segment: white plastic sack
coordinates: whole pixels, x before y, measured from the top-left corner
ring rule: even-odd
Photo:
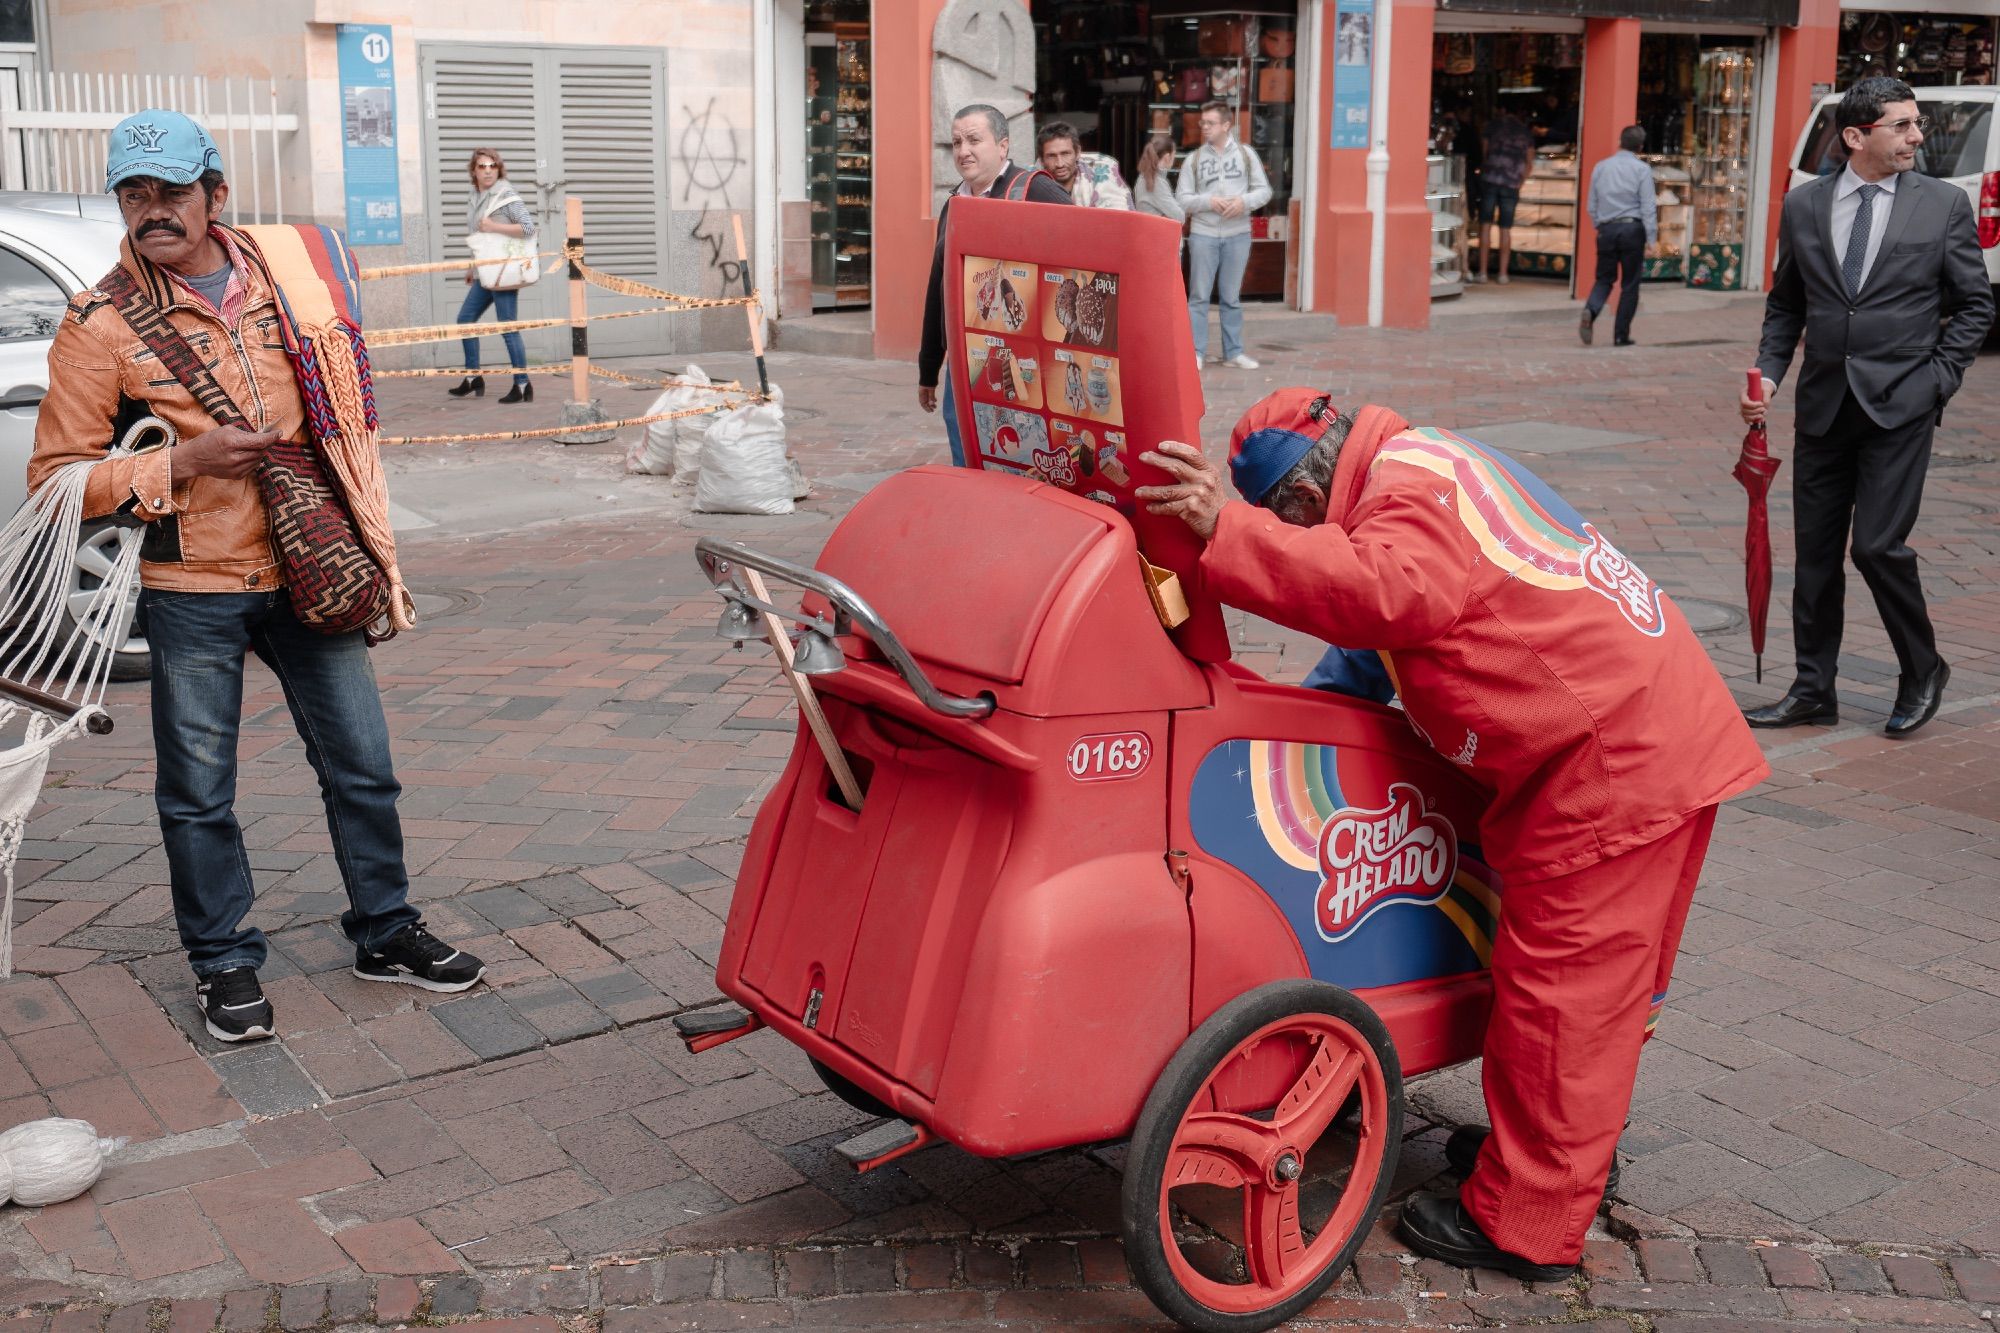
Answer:
[[[678,474],[683,481],[691,482],[699,465],[699,454],[708,419],[701,415],[651,422],[627,450],[626,469],[629,473],[660,475]],[[696,388],[683,386],[667,389],[648,408],[644,415],[651,416],[706,406],[715,396]],[[689,365],[679,377],[690,385],[706,385],[712,381],[698,366]]]
[[[694,509],[704,512],[779,515],[791,513],[794,506],[794,477],[786,455],[782,392],[773,387],[771,402],[746,404],[716,416],[708,428],[696,486]]]
[[[13,1202],[26,1206],[42,1206],[74,1198],[90,1188],[97,1181],[110,1154],[123,1146],[126,1140],[100,1138],[91,1123],[74,1119],[46,1118],[19,1125],[0,1135],[0,1181],[8,1182],[5,1192],[0,1192],[0,1203],[11,1196]]]

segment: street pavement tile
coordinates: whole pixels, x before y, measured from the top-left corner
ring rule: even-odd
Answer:
[[[135,1143],[158,1137],[162,1131],[158,1120],[139,1098],[128,1080],[120,1074],[106,1077],[74,1083],[52,1090],[50,1099],[57,1113],[67,1117],[89,1121],[102,1137],[125,1137]]]
[[[551,1042],[565,1041],[603,1031],[613,1026],[612,1020],[601,1010],[591,1004],[572,986],[556,977],[546,977],[502,988],[498,993],[510,1008]]]
[[[495,991],[479,991],[437,1006],[430,1013],[457,1039],[482,1060],[489,1060],[534,1049],[544,1043],[543,1035],[528,1024]]]
[[[247,1145],[234,1143],[166,1155],[141,1162],[126,1162],[114,1157],[87,1196],[102,1205],[258,1171],[263,1165]]]
[[[400,1218],[384,1222],[358,1225],[336,1232],[334,1238],[365,1274],[412,1275],[459,1271],[459,1263],[414,1219]]]
[[[249,1114],[260,1116],[281,1116],[320,1105],[325,1099],[300,1067],[292,1051],[284,1044],[268,1043],[225,1052],[209,1057],[209,1065],[221,1075],[225,1089]]]
[[[385,1101],[331,1117],[334,1126],[384,1177],[459,1155],[459,1146],[450,1134],[408,1100]]]
[[[131,1071],[130,1079],[144,1101],[169,1131],[182,1132],[219,1125],[242,1117],[242,1108],[225,1090],[213,1069],[199,1057],[190,1058]]]
[[[173,1191],[142,1199],[132,1199],[106,1205],[102,1210],[105,1225],[114,1236],[133,1279],[141,1281],[192,1271],[227,1258],[192,1199],[183,1191]]]
[[[568,1165],[571,1160],[545,1129],[515,1103],[443,1123],[443,1128],[453,1142],[497,1182],[502,1184],[545,1174]]]

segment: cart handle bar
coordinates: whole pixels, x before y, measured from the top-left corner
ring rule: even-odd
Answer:
[[[964,697],[943,692],[928,677],[897,636],[862,597],[841,581],[821,571],[756,550],[740,543],[714,538],[702,538],[697,542],[696,560],[722,598],[755,612],[775,614],[813,631],[834,636],[857,632],[873,643],[917,696],[931,711],[956,719],[984,718],[994,712],[995,702],[991,696]],[[835,624],[770,605],[737,586],[733,574],[734,565],[752,569],[825,598],[834,608]]]

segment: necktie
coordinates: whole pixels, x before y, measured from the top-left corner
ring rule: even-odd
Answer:
[[[1884,191],[1875,184],[1863,184],[1858,189],[1859,201],[1842,264],[1842,274],[1850,295],[1858,295],[1864,276],[1864,268],[1871,228],[1873,199]]]

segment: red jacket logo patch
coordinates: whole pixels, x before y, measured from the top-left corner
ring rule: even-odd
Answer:
[[[1581,558],[1584,578],[1589,587],[1617,605],[1629,623],[1648,636],[1659,637],[1665,631],[1664,600],[1662,590],[1591,524],[1585,523],[1582,528],[1590,543]]]
[[[1389,805],[1371,811],[1347,807],[1334,812],[1322,829],[1317,855],[1324,880],[1316,902],[1316,924],[1321,937],[1333,943],[1347,938],[1376,911],[1393,903],[1430,904],[1441,899],[1454,881],[1458,841],[1451,823],[1440,813],[1426,811],[1423,796],[1413,785],[1397,782],[1388,788]]]

